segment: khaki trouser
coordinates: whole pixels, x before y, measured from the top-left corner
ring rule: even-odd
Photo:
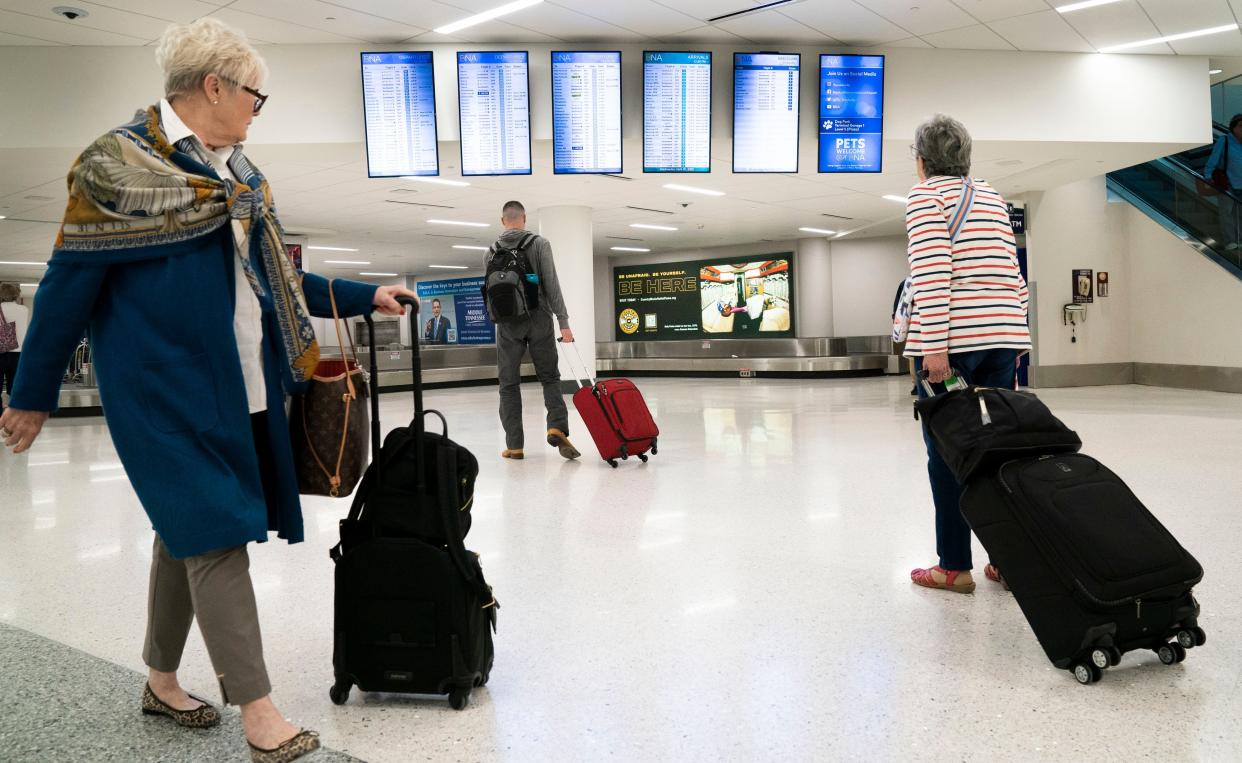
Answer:
[[[179,666],[192,621],[196,618],[219,682],[225,703],[243,705],[271,694],[271,686],[265,667],[256,603],[249,572],[249,561],[246,545],[218,550],[179,560],[173,559],[157,534],[154,545],[149,592],[149,615],[143,659],[150,668],[163,672],[175,672]]]

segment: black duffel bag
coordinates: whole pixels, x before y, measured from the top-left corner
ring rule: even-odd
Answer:
[[[1003,462],[1017,457],[1078,452],[1083,444],[1077,434],[1052,414],[1048,407],[1031,393],[1008,389],[970,386],[966,388],[922,399],[915,403],[916,418],[922,418],[938,451],[959,482],[964,484],[980,470],[997,468]]]

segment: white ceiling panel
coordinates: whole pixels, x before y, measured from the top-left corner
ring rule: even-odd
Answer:
[[[39,39],[34,37],[28,37],[0,32],[0,46],[53,46],[64,45],[62,43]]]
[[[702,21],[651,0],[628,0],[622,3],[608,3],[595,0],[559,0],[554,4],[570,8],[582,14],[591,16],[618,27],[652,37],[683,32],[703,26]]]
[[[415,3],[408,0],[330,0],[332,5],[357,11],[412,26],[427,28],[434,28],[462,18],[471,13],[460,8],[429,0],[419,0]]]
[[[821,32],[794,19],[776,12],[768,11],[725,21],[717,22],[715,26],[753,42],[768,43],[836,43],[837,41],[829,39]]]
[[[700,27],[676,33],[660,35],[659,40],[663,42],[700,43],[721,43],[728,44],[745,42],[742,38],[715,25],[705,25]]]
[[[780,13],[795,19],[823,33],[828,37],[839,40],[844,44],[862,46],[879,44],[907,38],[911,36],[910,32],[894,24],[851,0],[816,0],[812,2],[803,2],[780,8]]]
[[[1226,56],[1242,56],[1242,32],[1235,31],[1229,33],[1189,39],[1175,42],[1169,44],[1178,55]]]
[[[668,7],[672,8],[682,13],[705,22],[709,19],[746,9],[762,3],[757,0],[655,0]],[[763,13],[769,13],[774,11],[764,11]]]
[[[1237,22],[1227,0],[1140,0],[1140,4],[1159,30],[1161,35],[1168,35],[1232,24]]]
[[[66,44],[88,46],[141,45],[149,39],[135,35],[119,34],[72,22],[54,20],[58,17],[47,18],[4,10],[0,10],[0,29],[5,33]]]
[[[1129,43],[1163,36],[1145,13],[1134,0],[1127,1],[1064,14],[1064,19],[1068,23],[1097,48]]]
[[[493,20],[455,33],[450,36],[441,35],[432,31],[414,38],[421,42],[436,42],[455,41],[475,43],[491,43],[556,42],[556,38],[546,34],[498,20]]]
[[[874,11],[883,17],[914,34],[921,35],[965,27],[975,23],[975,19],[948,0],[857,0],[859,4]]]
[[[509,23],[565,41],[637,41],[643,38],[638,33],[620,28],[592,16],[585,15],[557,5],[544,3],[506,17]]]
[[[911,37],[886,43],[882,47],[910,48],[927,49],[933,48],[933,46],[919,37]]]
[[[979,50],[1014,50],[1014,46],[986,26],[980,24],[961,29],[925,35],[923,39],[937,48],[950,49]]]
[[[1005,20],[992,22],[989,26],[1020,50],[1029,51],[1083,52],[1094,52],[1093,46],[1068,24],[1060,13],[1053,10]]]
[[[1049,10],[1049,3],[1044,0],[952,0],[954,4],[980,21],[989,22]],[[1060,2],[1068,2],[1072,0],[1060,0]],[[918,4],[912,0],[912,4]]]
[[[87,11],[89,15],[76,21],[70,21],[51,12],[52,5],[44,0],[0,0],[0,9],[26,14],[35,18],[52,22],[68,28],[87,28],[147,40],[157,38],[168,25],[168,21],[148,15],[137,14],[87,2],[78,2],[76,6]],[[213,6],[203,5],[204,13],[216,10]],[[0,27],[9,31],[7,24]]]
[[[228,8],[268,18],[292,20],[299,24],[316,30],[357,40],[380,43],[396,43],[427,31],[427,27],[403,24],[316,0],[237,0]]]
[[[231,0],[161,0],[155,3],[148,0],[102,0],[92,4],[168,21],[187,23],[216,10],[220,7],[228,4]],[[47,2],[43,2],[44,7],[50,7]],[[80,3],[72,2],[68,4],[83,5]]]
[[[357,43],[355,39],[340,35],[322,31],[282,20],[238,11],[226,7],[211,15],[243,30],[250,36],[263,39],[276,44],[335,43]]]

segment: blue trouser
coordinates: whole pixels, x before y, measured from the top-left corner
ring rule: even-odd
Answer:
[[[971,531],[960,511],[961,486],[935,447],[924,423],[923,434],[928,454],[928,470],[934,505],[939,566],[948,571],[964,571],[972,569]],[[1014,388],[1018,350],[1008,349],[985,350],[950,354],[950,365],[969,383],[979,386]],[[916,371],[921,372],[924,362],[922,357],[914,359]],[[928,396],[921,383],[917,386],[920,399]],[[935,385],[937,393],[943,391],[942,385]]]

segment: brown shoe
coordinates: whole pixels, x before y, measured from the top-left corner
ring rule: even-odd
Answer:
[[[317,732],[304,730],[299,733],[276,748],[272,749],[263,749],[248,743],[253,763],[287,763],[319,749],[320,743]]]
[[[549,445],[558,448],[560,455],[566,459],[571,460],[579,458],[581,454],[572,444],[565,433],[556,428],[549,428],[547,435],[547,441]]]
[[[168,717],[182,727],[204,729],[219,725],[221,721],[221,715],[217,709],[199,697],[188,695],[193,699],[201,703],[200,707],[187,711],[178,710],[166,704],[156,696],[148,683],[144,691],[141,705],[143,715],[160,715]]]
[[[524,459],[524,451],[520,447],[515,449],[506,449],[501,453],[502,458],[518,460]]]

